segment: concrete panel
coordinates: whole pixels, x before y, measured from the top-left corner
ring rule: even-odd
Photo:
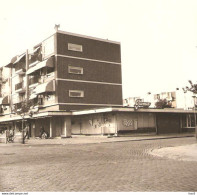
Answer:
[[[138,129],[136,127],[137,115],[134,113],[118,113],[117,116],[117,121],[118,131],[127,131],[134,130]]]
[[[88,107],[88,104],[107,104],[122,105],[122,86],[118,85],[113,85],[89,83],[84,83],[59,80],[57,83],[58,84],[57,88],[58,92],[58,102],[63,103],[78,103],[87,104]],[[69,90],[80,90],[84,91],[84,97],[69,97]]]
[[[100,114],[86,115],[78,117],[72,117],[72,134],[111,134],[117,133],[116,132],[115,126],[116,128],[115,120],[115,116],[110,113],[108,114]]]
[[[101,124],[102,122],[101,115],[87,115],[89,116],[85,116],[82,120],[81,129],[81,133],[84,134],[102,134],[102,124]]]
[[[70,35],[62,34],[58,33],[57,36],[57,54],[66,55],[84,58],[99,60],[106,61],[116,62],[121,63],[120,46],[119,44],[112,43],[96,40]],[[83,49],[83,51],[81,52],[72,51],[68,50],[68,43],[82,45]]]
[[[68,79],[78,80],[91,81],[104,82],[113,83],[117,83],[121,84],[122,83],[121,70],[121,66],[116,64],[106,63],[100,62],[96,62],[78,59],[69,58],[65,57],[59,57],[58,55],[57,60],[57,78]],[[68,72],[68,67],[70,66],[83,68],[83,74],[72,74]]]

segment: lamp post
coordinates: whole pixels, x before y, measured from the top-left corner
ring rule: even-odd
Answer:
[[[195,132],[195,136],[197,140],[197,131],[196,120],[196,116],[195,107],[196,103],[195,105],[196,100],[196,96],[194,95],[192,96],[194,100],[194,120]]]
[[[147,101],[151,103],[152,103],[150,99],[151,97],[150,98],[151,92],[150,91],[147,93],[148,97]]]

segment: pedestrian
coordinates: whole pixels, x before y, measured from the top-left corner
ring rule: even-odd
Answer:
[[[40,137],[42,140],[42,136],[45,132],[44,128],[45,127],[41,126],[40,131]]]
[[[27,125],[24,130],[24,135],[25,133],[24,139],[27,139],[25,138],[29,139],[29,126]]]
[[[5,132],[5,142],[7,145],[7,143],[9,136],[9,130],[6,129]]]

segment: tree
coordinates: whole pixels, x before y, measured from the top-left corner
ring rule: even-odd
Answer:
[[[193,94],[197,94],[197,84],[192,84],[194,83],[190,80],[188,81],[190,85],[190,87],[186,86],[186,87],[182,89],[185,91],[189,91],[195,93]]]
[[[167,108],[171,108],[172,106],[171,102],[170,102],[165,99],[159,99],[155,104],[156,108],[160,109]]]
[[[18,115],[20,115],[22,119],[22,141],[23,145],[25,143],[24,132],[24,120],[26,115],[29,114],[27,115],[31,114],[31,108],[33,105],[32,101],[27,99],[24,99],[21,103],[21,108],[17,109],[17,107],[15,107],[13,111]]]
[[[193,92],[194,104],[194,114],[195,128],[195,134],[197,140],[197,133],[196,118],[196,112],[195,114],[196,104],[195,103],[197,91],[197,84],[192,84],[194,83],[190,80],[188,80],[188,81],[190,85],[190,87],[186,86],[185,88],[182,88],[185,94],[187,91]]]

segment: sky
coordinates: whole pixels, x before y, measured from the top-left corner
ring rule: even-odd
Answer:
[[[177,87],[181,88],[188,85],[188,79],[197,82],[197,4],[197,0],[54,0],[16,0],[5,0],[7,1],[0,0],[0,49],[1,53],[0,66],[5,65],[10,62],[11,58],[22,53],[27,49],[39,43],[54,33],[54,24],[60,24],[60,30],[80,34],[121,42],[122,79],[123,87],[123,98],[141,96],[150,92],[154,94],[167,91],[175,91]]]

